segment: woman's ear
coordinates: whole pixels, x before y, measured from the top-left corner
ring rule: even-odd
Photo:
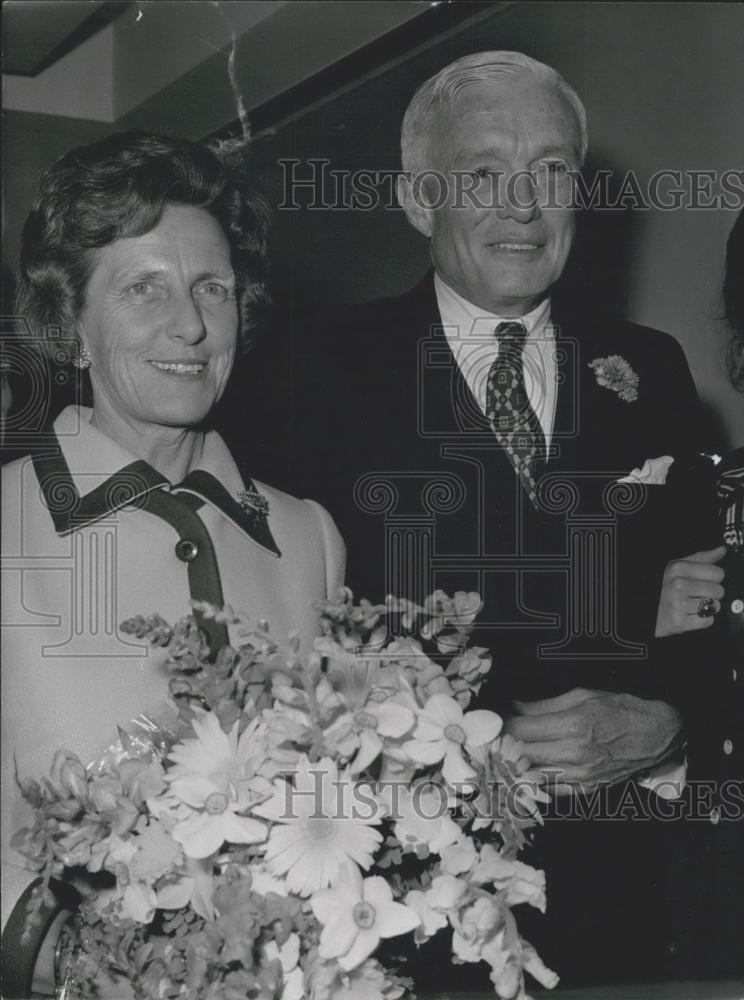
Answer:
[[[426,202],[423,189],[424,185],[419,178],[410,176],[406,173],[401,173],[397,180],[397,194],[398,202],[403,209],[410,224],[426,237],[431,237],[433,226],[433,210]]]
[[[87,353],[89,357],[89,339],[83,322],[80,317],[76,317],[73,322],[69,325],[70,337],[72,342],[71,347],[77,357]]]
[[[71,332],[73,341],[72,350],[73,352],[72,363],[74,367],[81,371],[90,368],[92,359],[87,346],[87,339],[80,323],[76,323]]]

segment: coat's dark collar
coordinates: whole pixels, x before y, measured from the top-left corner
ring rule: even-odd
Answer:
[[[57,441],[57,451],[32,454],[32,459],[43,497],[58,535],[67,535],[122,508],[143,506],[150,492],[157,489],[168,488],[172,494],[186,493],[194,496],[216,508],[258,545],[277,556],[282,555],[274,540],[265,514],[255,510],[245,511],[211,473],[203,470],[194,470],[179,484],[171,489],[168,481],[144,460],[137,460],[120,469],[87,494],[81,495],[73,479],[67,462]]]
[[[173,489],[173,493],[189,493],[200,498],[214,506],[230,519],[254,541],[277,556],[281,555],[272,535],[266,514],[253,508],[246,509],[239,504],[213,475],[205,470],[197,469],[188,474],[186,478]],[[250,480],[245,480],[246,489],[249,490],[254,486]]]

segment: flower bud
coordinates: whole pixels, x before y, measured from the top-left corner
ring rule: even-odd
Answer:
[[[93,782],[90,791],[90,799],[95,809],[99,812],[111,812],[117,809],[119,799],[113,790],[101,784]]]
[[[72,820],[81,812],[81,805],[74,799],[66,799],[68,800],[57,802],[49,807],[48,813],[52,818],[64,820]]]
[[[87,794],[87,777],[85,769],[78,757],[70,752],[63,750],[58,750],[54,758],[51,769],[52,780],[60,787],[63,793],[78,798],[84,798]]]
[[[16,773],[16,781],[23,797],[34,809],[38,809],[42,805],[43,798],[40,785],[33,779],[28,778],[22,779]]]
[[[76,757],[74,760],[68,759],[62,766],[60,775],[62,787],[69,792],[71,796],[79,800],[84,800],[87,796],[88,783],[87,776],[85,769],[79,760]]]

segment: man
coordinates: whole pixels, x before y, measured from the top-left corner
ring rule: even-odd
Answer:
[[[447,67],[417,90],[403,121],[399,200],[410,223],[430,241],[433,271],[409,294],[353,309],[339,319],[325,318],[312,343],[318,380],[303,372],[307,395],[297,403],[297,486],[330,507],[349,548],[349,582],[357,595],[379,600],[386,591],[419,598],[435,587],[479,591],[483,600],[478,641],[492,650],[494,665],[480,703],[508,714],[507,727],[535,763],[560,774],[553,789],[559,796],[640,775],[670,761],[681,744],[684,691],[669,669],[648,662],[645,644],[652,641],[660,581],[667,560],[681,551],[663,511],[663,490],[619,494],[616,481],[654,458],[694,448],[697,396],[682,351],[672,337],[592,312],[588,300],[561,302],[555,292],[575,238],[571,180],[587,153],[586,118],[579,98],[554,70],[518,53],[492,52],[466,56]],[[547,961],[570,976],[612,975],[611,940],[602,954],[581,934],[616,935],[619,915],[606,922],[593,880],[601,870],[609,883],[643,885],[611,862],[620,844],[643,853],[649,840],[633,845],[627,829],[600,848],[596,828],[586,837],[568,823],[566,831],[543,838],[546,865],[564,879],[550,903],[560,920],[549,928]],[[622,916],[638,928],[632,946],[648,953],[629,957],[617,938],[617,974],[653,973],[652,910],[643,913]],[[574,883],[576,908],[595,909],[584,924],[566,921]],[[330,387],[318,359],[327,357],[339,376]],[[599,857],[595,868],[581,854],[580,842]],[[608,907],[620,906],[609,887]]]

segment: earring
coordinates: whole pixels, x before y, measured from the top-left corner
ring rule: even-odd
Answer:
[[[87,369],[91,366],[91,356],[87,348],[82,347],[77,357],[74,358],[72,363],[74,367],[81,371]]]

